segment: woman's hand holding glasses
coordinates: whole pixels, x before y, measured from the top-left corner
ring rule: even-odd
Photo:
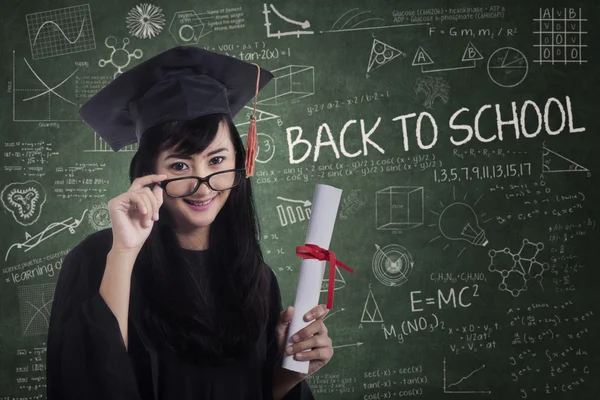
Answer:
[[[163,190],[161,186],[155,184],[166,179],[168,175],[158,175],[154,174],[141,177],[134,180],[128,191],[110,200],[108,206],[113,232],[113,250],[139,252],[151,232],[154,222],[159,219],[159,210],[163,203]]]

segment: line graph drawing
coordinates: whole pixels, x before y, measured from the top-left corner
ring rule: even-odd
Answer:
[[[269,4],[269,8],[265,2],[263,8],[263,13],[265,17],[265,24],[266,29],[267,37],[272,38],[279,38],[286,36],[295,36],[299,39],[300,35],[314,34],[314,31],[306,29],[310,28],[310,22],[307,20],[303,21],[297,21],[293,19],[289,18],[285,16],[277,10],[273,4]],[[298,29],[287,31],[282,32],[281,30],[277,30],[277,32],[273,32],[271,28],[272,24],[269,19],[269,14],[272,13],[278,17],[278,18],[286,23],[302,29]]]
[[[491,394],[491,391],[473,390],[448,390],[452,386],[456,386],[470,378],[476,373],[484,369],[487,366],[484,364],[480,367],[474,370],[465,376],[464,376],[457,381],[447,385],[447,376],[446,359],[444,356],[443,363],[443,389],[444,393],[465,394]]]
[[[24,253],[31,250],[44,241],[61,232],[68,229],[71,234],[75,234],[75,230],[81,223],[88,210],[87,209],[83,211],[81,218],[72,220],[73,216],[62,221],[52,223],[46,227],[43,231],[34,236],[32,236],[26,233],[25,241],[12,244],[8,249],[5,256],[5,261],[7,261],[10,251],[15,247],[18,249],[25,249]]]
[[[320,33],[336,33],[356,31],[394,28],[429,25],[429,23],[421,23],[399,24],[385,25],[385,20],[382,18],[365,15],[371,13],[371,11],[362,11],[358,8],[353,8],[342,14],[334,23],[329,30],[324,31],[320,31]],[[369,23],[371,25],[364,26],[365,23]],[[372,24],[376,21],[376,26]]]
[[[28,14],[26,16],[27,25],[32,56],[34,60],[92,50],[96,48],[91,14],[89,4],[75,6]]]
[[[465,48],[461,61],[463,64],[462,66],[445,68],[431,69],[425,69],[425,65],[433,65],[434,61],[424,49],[421,45],[418,48],[413,59],[412,66],[421,66],[421,73],[427,73],[449,71],[465,69],[472,69],[477,67],[477,61],[483,60],[483,57],[477,49],[470,41]]]
[[[47,283],[48,284],[18,286],[18,291],[19,309],[20,313],[21,331],[23,336],[34,336],[47,334],[51,310],[51,304],[53,300],[56,283]]]
[[[42,79],[26,58],[23,58],[24,64],[31,74],[29,79],[23,78],[28,87],[21,87],[17,85],[16,72],[16,57],[14,49],[13,52],[12,70],[13,78],[13,86],[12,90],[13,96],[13,122],[45,122],[49,121],[60,122],[67,122],[80,121],[76,115],[78,107],[77,103],[68,98],[75,93],[75,82],[73,78],[79,70],[78,67],[58,83],[51,86]],[[21,79],[19,79],[19,85],[21,85]]]
[[[489,58],[487,65],[487,71],[490,78],[493,82],[502,87],[513,87],[519,85],[526,77],[529,71],[529,67],[527,59],[523,53],[516,49],[511,47],[505,47],[497,49]]]
[[[544,146],[542,153],[542,172],[545,173],[570,172],[586,172],[590,173],[588,169],[566,157],[561,154],[549,149],[548,147]]]

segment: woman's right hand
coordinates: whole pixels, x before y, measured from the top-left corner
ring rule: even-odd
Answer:
[[[159,185],[155,185],[153,190],[146,186],[167,179],[167,175],[147,175],[134,180],[128,191],[112,199],[108,203],[108,208],[112,226],[113,236],[112,251],[128,251],[139,252],[151,232],[154,222],[158,220],[159,210],[163,202],[163,188]]]

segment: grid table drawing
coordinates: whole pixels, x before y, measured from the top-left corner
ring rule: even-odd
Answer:
[[[91,15],[89,4],[69,7],[34,13],[26,15],[29,38],[33,59],[40,59],[96,49],[95,40]]]
[[[582,17],[581,8],[577,9],[573,8],[540,8],[539,17],[533,20],[538,23],[538,30],[533,33],[539,36],[539,43],[533,46],[539,48],[538,60],[534,61],[541,64],[548,63],[555,64],[584,63],[588,62],[583,55],[583,49],[587,47],[583,42],[584,35],[588,33],[583,30],[583,23],[588,20]]]

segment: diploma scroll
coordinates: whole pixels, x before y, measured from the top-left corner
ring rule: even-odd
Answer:
[[[291,338],[293,334],[310,324],[313,321],[305,321],[303,317],[309,310],[318,305],[325,269],[326,262],[314,259],[303,259],[300,265],[298,282],[294,304],[294,315],[290,324],[285,347],[293,343]],[[329,249],[342,192],[342,190],[328,185],[317,184],[315,189],[308,229],[305,243],[317,245],[324,249]],[[282,366],[289,370],[302,373],[308,373],[309,361],[301,361],[295,360],[293,355],[284,355]],[[334,264],[329,268],[335,268]]]

